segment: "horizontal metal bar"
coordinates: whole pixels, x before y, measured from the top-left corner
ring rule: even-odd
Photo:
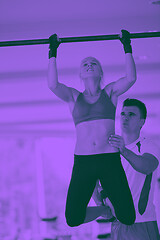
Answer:
[[[59,39],[61,43],[81,42],[96,41],[112,40],[116,40],[119,39],[119,34],[113,34],[111,35],[104,35],[90,36],[72,37],[61,38]],[[6,41],[0,42],[0,47],[15,46],[33,45],[45,44],[49,44],[49,39],[35,39],[33,40],[24,40],[10,41]],[[145,38],[160,37],[160,32],[145,32],[141,33],[131,33],[130,36],[131,39],[140,38]]]

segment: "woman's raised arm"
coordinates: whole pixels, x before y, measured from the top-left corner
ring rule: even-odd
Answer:
[[[56,61],[57,53],[57,49],[60,43],[56,34],[55,34],[51,36],[50,35],[49,42],[50,42],[49,49],[50,47],[49,56],[48,74],[48,86],[51,91],[58,97],[63,100],[63,101],[68,102],[73,100],[73,92],[76,91],[78,91],[73,88],[69,87],[61,83],[59,83],[58,78],[57,68]]]

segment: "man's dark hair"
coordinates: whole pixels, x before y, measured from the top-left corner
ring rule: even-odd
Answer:
[[[147,115],[147,110],[145,104],[139,100],[135,99],[131,99],[127,98],[123,103],[123,107],[128,106],[134,106],[138,107],[140,111],[140,115],[141,119],[146,119]]]

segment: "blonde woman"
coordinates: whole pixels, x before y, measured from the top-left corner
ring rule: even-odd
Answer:
[[[77,140],[76,141],[74,153],[74,164],[70,183],[67,196],[65,216],[68,225],[72,227],[77,226],[83,223],[91,221],[98,217],[101,210],[104,214],[104,206],[99,207],[103,209],[92,208],[92,211],[87,207],[98,179],[100,180],[102,186],[106,191],[110,200],[114,207],[117,219],[123,223],[129,225],[133,224],[135,220],[135,211],[131,193],[128,184],[125,173],[121,164],[120,154],[118,148],[112,147],[109,143],[109,136],[115,134],[115,114],[118,97],[129,89],[136,82],[136,69],[132,54],[132,50],[129,31],[123,30],[120,39],[124,47],[126,62],[126,76],[116,81],[106,85],[104,89],[101,89],[100,85],[103,75],[103,71],[100,63],[95,57],[88,57],[82,60],[80,68],[80,77],[84,84],[85,89],[82,93],[76,89],[66,86],[58,81],[58,77],[56,63],[57,49],[60,43],[56,34],[52,35],[49,39],[50,43],[48,79],[48,85],[51,91],[59,98],[68,103],[75,124]]]

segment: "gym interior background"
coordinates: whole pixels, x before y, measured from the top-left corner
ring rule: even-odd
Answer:
[[[98,234],[106,234],[109,240],[110,224],[105,224],[102,228],[97,221],[72,229],[66,226],[64,218],[64,209],[67,187],[69,183],[72,166],[75,140],[75,130],[67,104],[58,99],[47,87],[48,45],[35,45],[31,46],[6,47],[0,48],[0,180],[0,239],[21,239],[25,240],[34,239],[72,239],[97,239]],[[126,29],[132,33],[153,31],[160,31],[160,8],[159,1],[148,0],[98,1],[76,1],[70,0],[48,1],[17,1],[0,0],[0,41],[6,41],[49,38],[50,34],[57,33],[60,38],[65,37],[88,36],[96,35],[119,34],[121,29]],[[116,132],[120,135],[119,116],[123,100],[128,97],[140,99],[146,104],[148,111],[148,116],[142,133],[152,138],[160,147],[160,42],[160,38],[132,39],[133,55],[136,63],[138,79],[135,85],[125,94],[120,97],[117,109]],[[125,74],[124,52],[119,40],[104,41],[61,44],[58,50],[57,65],[58,65],[59,81],[65,84],[76,88],[82,92],[83,86],[79,78],[79,68],[81,59],[87,56],[94,56],[101,62],[104,72],[103,86],[108,83],[116,80]],[[157,180],[155,199],[159,229],[160,229],[160,187]],[[54,220],[47,223],[41,220],[46,217]]]

